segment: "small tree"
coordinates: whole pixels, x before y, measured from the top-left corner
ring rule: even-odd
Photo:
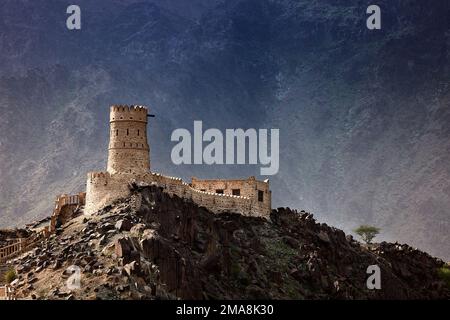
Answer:
[[[376,227],[368,225],[362,225],[353,231],[357,234],[362,238],[362,240],[368,244],[370,244],[377,234],[379,233],[380,229]]]

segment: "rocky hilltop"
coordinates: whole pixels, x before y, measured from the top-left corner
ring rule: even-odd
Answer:
[[[383,243],[367,248],[342,231],[315,221],[311,213],[283,208],[273,210],[269,220],[230,213],[216,215],[204,208],[175,196],[171,197],[156,186],[146,186],[133,184],[131,197],[121,200],[91,216],[80,214],[61,227],[38,247],[13,261],[19,277],[14,282],[17,298],[50,299],[300,299],[450,299],[450,291],[438,274],[438,269],[444,267],[444,262],[406,245]],[[366,289],[367,267],[375,264],[381,268],[382,290]],[[73,279],[69,266],[79,266],[81,274],[80,288],[69,290],[67,284],[69,277]]]

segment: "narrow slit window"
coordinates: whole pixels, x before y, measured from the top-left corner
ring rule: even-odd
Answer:
[[[129,134],[129,129],[127,129],[127,137]]]
[[[116,129],[116,136],[118,136],[119,131],[120,130]]]
[[[137,136],[140,136],[140,130],[138,128],[137,132]]]
[[[264,192],[260,190],[258,190],[258,200],[259,202],[263,202],[264,200]]]

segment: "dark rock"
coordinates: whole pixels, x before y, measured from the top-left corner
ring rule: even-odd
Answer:
[[[115,224],[115,228],[119,231],[130,231],[133,226],[133,225],[130,220],[126,219],[122,219],[124,220],[120,220]]]
[[[129,276],[136,275],[140,274],[140,265],[138,262],[134,261],[132,261],[124,266],[123,269],[126,273]]]
[[[300,246],[300,242],[296,239],[292,237],[289,236],[285,236],[282,238],[285,243],[291,247],[295,249],[299,248]]]
[[[120,285],[115,288],[117,290],[115,291],[122,292],[127,291],[131,288],[130,287],[129,285]]]
[[[129,256],[132,250],[133,250],[133,246],[132,243],[128,237],[124,237],[117,239],[115,242],[115,253],[119,259],[120,258],[121,258]]]
[[[318,236],[318,237],[322,242],[329,243],[331,242],[329,237],[328,234],[323,231],[320,231],[317,236]]]
[[[267,300],[271,298],[270,295],[268,295],[266,291],[259,287],[259,286],[253,284],[248,286],[247,286],[245,290],[245,294],[247,299],[256,300]]]
[[[104,233],[111,230],[115,228],[115,226],[111,223],[107,222],[102,224],[101,224],[99,228],[102,233]]]
[[[106,235],[103,235],[99,240],[99,244],[102,245],[106,244],[107,240],[107,239]]]
[[[221,265],[221,257],[222,255],[218,252],[216,252],[206,258],[204,262],[203,261],[202,266],[207,272],[212,273],[219,274],[221,270],[222,266]]]

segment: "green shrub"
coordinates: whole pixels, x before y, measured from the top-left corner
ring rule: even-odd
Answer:
[[[8,284],[15,280],[17,276],[15,270],[12,268],[11,268],[5,273],[4,278],[4,279]]]
[[[271,261],[275,264],[282,267],[287,267],[292,258],[297,254],[297,251],[279,239],[272,239],[266,240],[261,241],[264,243],[268,257],[273,260]]]
[[[445,266],[446,267],[439,268],[438,271],[438,275],[442,280],[446,282],[447,285],[450,289],[450,268]]]

